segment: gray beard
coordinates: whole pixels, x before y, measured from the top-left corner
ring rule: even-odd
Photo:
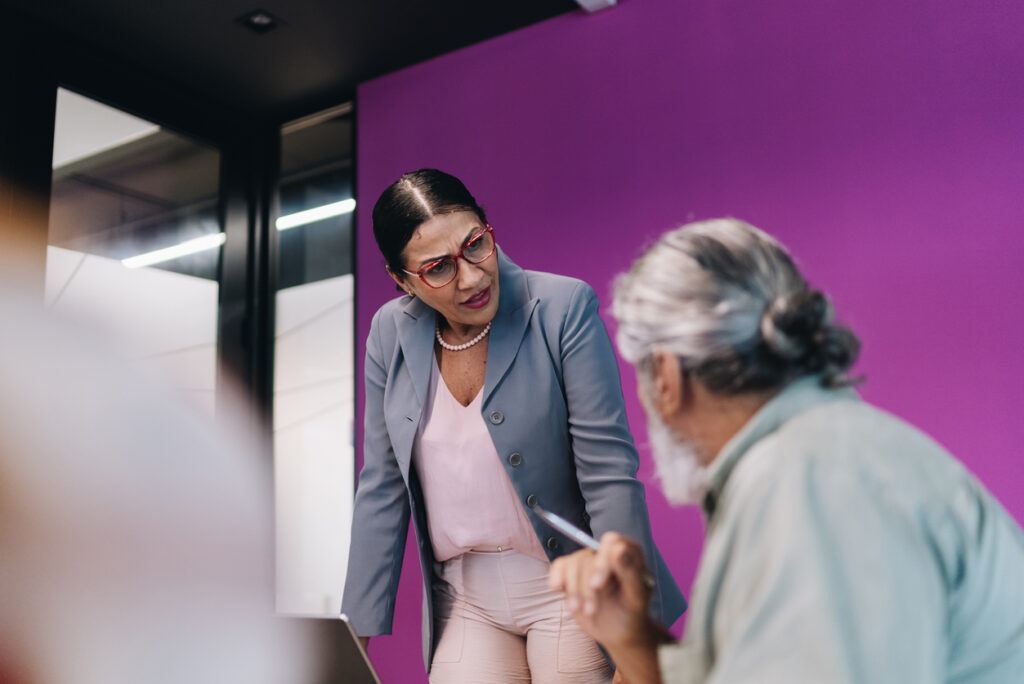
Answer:
[[[656,468],[656,475],[660,482],[661,488],[667,500],[674,505],[699,504],[707,491],[707,469],[700,464],[696,447],[690,442],[675,435],[672,431],[656,413],[652,412],[648,414],[648,438]]]

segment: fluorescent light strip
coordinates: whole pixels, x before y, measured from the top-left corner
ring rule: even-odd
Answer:
[[[142,254],[121,260],[126,268],[138,268],[153,265],[203,251],[216,248],[225,243],[225,233],[217,233],[190,240],[174,246]],[[355,199],[348,199],[279,217],[276,222],[276,228],[281,231],[307,224],[354,211],[356,204]]]
[[[356,202],[353,198],[344,200],[279,217],[275,224],[277,229],[281,231],[355,211]]]
[[[216,248],[224,244],[226,236],[224,232],[205,236],[187,241],[174,246],[153,251],[128,258],[122,260],[122,264],[128,268],[138,268],[148,266],[182,257],[188,255]]]

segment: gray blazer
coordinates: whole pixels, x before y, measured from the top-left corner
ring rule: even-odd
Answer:
[[[643,485],[636,479],[638,457],[627,422],[618,369],[611,342],[598,312],[598,301],[592,288],[580,280],[521,269],[499,251],[499,304],[490,335],[481,410],[496,450],[549,559],[577,550],[578,546],[551,530],[530,508],[536,502],[596,536],[612,529],[638,540],[645,549],[647,566],[658,570],[651,613],[665,624],[672,624],[687,606],[652,539]],[[418,299],[405,296],[386,303],[374,316],[366,345],[364,459],[356,496],[348,568],[342,607],[358,634],[368,636],[390,633],[409,520],[412,515],[424,580],[423,653],[428,670],[436,640],[433,628],[432,584],[437,576],[422,491],[410,460],[430,377],[436,312]]]

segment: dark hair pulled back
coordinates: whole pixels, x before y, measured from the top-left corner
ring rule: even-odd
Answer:
[[[405,174],[382,193],[373,207],[372,218],[374,237],[389,269],[399,277],[404,277],[403,271],[405,267],[403,252],[418,227],[435,216],[462,211],[474,212],[486,224],[485,212],[465,186],[457,177],[436,169],[425,168]]]

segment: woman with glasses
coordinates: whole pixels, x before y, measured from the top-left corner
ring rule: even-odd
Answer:
[[[409,519],[413,520],[425,585],[424,658],[432,683],[542,682],[608,682],[612,670],[594,641],[583,633],[546,582],[550,561],[579,547],[547,526],[532,509],[542,506],[597,537],[610,529],[641,540],[648,568],[657,568],[651,612],[664,624],[672,624],[686,605],[653,543],[642,485],[635,478],[639,460],[627,424],[616,360],[591,287],[576,279],[521,269],[500,251],[483,210],[458,178],[437,170],[425,169],[406,174],[384,191],[373,209],[373,231],[390,275],[405,295],[384,305],[374,317],[366,345],[364,459],[356,497],[343,611],[363,638],[390,632]]]

